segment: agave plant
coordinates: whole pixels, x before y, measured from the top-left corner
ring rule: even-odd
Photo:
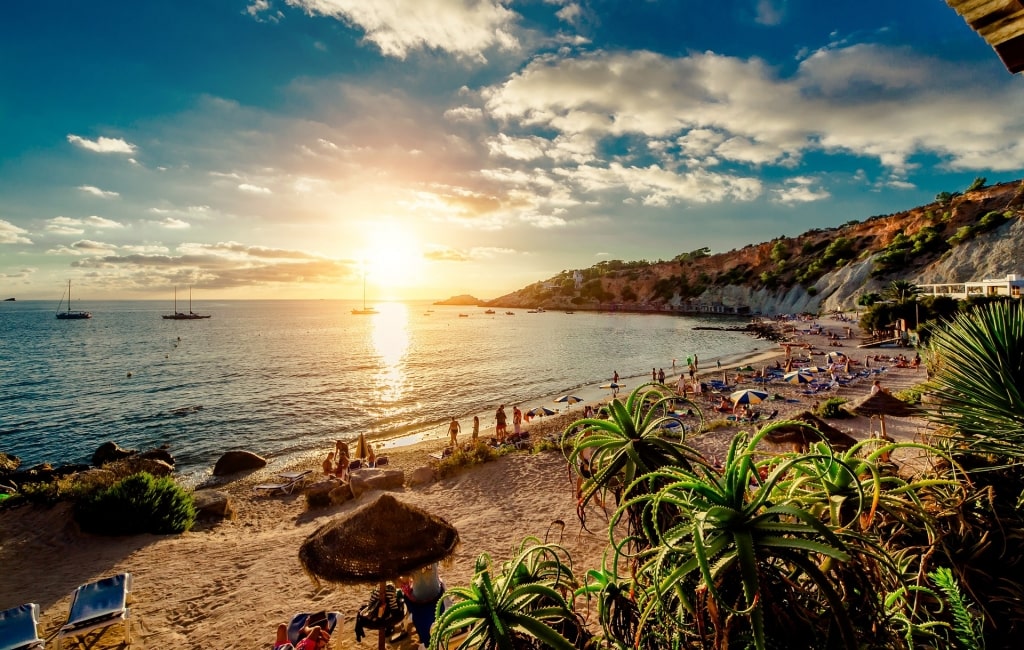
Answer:
[[[583,484],[580,507],[581,511],[598,493],[613,490],[618,486],[633,484],[639,478],[663,467],[678,466],[689,468],[695,463],[705,463],[700,453],[683,443],[667,439],[662,434],[667,423],[677,421],[668,412],[667,405],[677,399],[660,384],[648,383],[634,389],[624,403],[614,398],[608,406],[609,419],[588,418],[575,421],[567,427],[563,441],[575,434],[574,444],[567,458],[570,465],[577,466],[585,450],[592,450],[591,475]]]
[[[758,462],[757,443],[781,423],[768,426],[752,437],[740,432],[732,441],[722,472],[698,464],[691,468],[667,467],[652,473],[660,488],[655,492],[637,492],[616,511],[612,524],[621,519],[629,508],[663,511],[667,507],[677,514],[672,526],[655,525],[643,533],[656,543],[636,554],[635,593],[640,615],[632,645],[647,646],[644,635],[697,635],[706,647],[726,648],[740,642],[761,650],[776,642],[794,648],[797,639],[805,639],[808,647],[826,644],[856,649],[866,634],[854,628],[874,629],[877,637],[885,637],[880,599],[875,597],[872,579],[883,573],[898,583],[898,569],[887,557],[884,550],[867,536],[822,519],[800,499],[790,498],[781,486],[805,460],[800,456]],[[843,571],[833,570],[836,564],[846,565]],[[847,601],[857,595],[856,607]]]
[[[939,406],[926,412],[929,419],[953,431],[953,441],[976,453],[997,455],[1019,461],[1024,459],[1024,363],[1024,311],[1019,304],[993,303],[959,315],[952,322],[935,330],[930,343],[930,366],[933,373],[925,389],[939,402]]]
[[[571,561],[565,549],[555,544],[541,544],[533,538],[527,538],[515,558],[502,566],[499,574],[492,575],[492,559],[486,552],[477,557],[472,585],[465,587],[451,587],[447,592],[454,602],[447,610],[438,613],[431,635],[431,648],[520,650],[534,648],[574,649],[588,636],[565,595],[572,593],[576,586],[571,569]],[[464,638],[456,646],[450,643],[454,637],[464,634]]]

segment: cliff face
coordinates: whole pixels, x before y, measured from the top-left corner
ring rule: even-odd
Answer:
[[[875,217],[830,229],[816,229],[793,238],[782,238],[715,255],[700,250],[682,254],[672,261],[649,263],[606,262],[581,271],[582,281],[579,287],[569,272],[486,303],[493,306],[559,309],[611,309],[665,311],[686,310],[773,314],[855,308],[859,295],[882,291],[893,279],[908,280],[916,284],[954,282],[1004,277],[1009,273],[1024,273],[1024,183],[1017,181],[982,188],[899,213]]]

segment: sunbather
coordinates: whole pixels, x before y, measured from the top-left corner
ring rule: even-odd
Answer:
[[[292,644],[288,638],[288,625],[282,624],[278,626],[274,648],[274,650],[321,650],[328,647],[330,640],[330,635],[318,626],[308,627],[304,627],[300,634],[303,638],[296,644]]]

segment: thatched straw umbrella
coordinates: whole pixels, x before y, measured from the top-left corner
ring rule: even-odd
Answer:
[[[856,414],[871,417],[879,417],[881,437],[888,440],[885,425],[885,416],[902,417],[910,417],[921,413],[918,408],[895,397],[883,390],[863,398],[857,399],[845,408]]]
[[[454,551],[459,541],[457,530],[444,519],[398,500],[390,494],[383,494],[373,501],[320,527],[305,540],[299,550],[299,559],[304,569],[318,587],[320,580],[344,584],[379,583],[381,611],[385,608],[386,581],[422,568],[449,557]],[[383,650],[385,644],[384,629],[380,629],[378,647]]]
[[[815,433],[811,427],[819,431],[833,448],[839,451],[847,450],[858,442],[854,438],[827,423],[813,414],[809,411],[804,411],[790,418],[791,422],[782,423],[765,436],[764,441],[776,444],[792,443],[799,451],[806,451],[811,443],[821,440],[821,436]]]

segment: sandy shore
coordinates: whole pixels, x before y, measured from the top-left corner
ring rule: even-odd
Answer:
[[[233,495],[236,517],[215,525],[200,525],[188,533],[170,537],[144,535],[126,538],[98,538],[78,532],[63,505],[47,510],[24,507],[0,513],[0,610],[31,601],[41,605],[41,635],[51,637],[67,616],[71,593],[77,585],[125,570],[134,574],[132,622],[133,647],[160,649],[198,647],[251,649],[271,647],[276,626],[299,611],[338,610],[345,616],[344,627],[335,634],[334,648],[374,647],[375,635],[356,644],[351,619],[367,595],[367,586],[329,586],[316,591],[299,566],[297,551],[303,540],[321,524],[374,498],[374,492],[341,506],[307,512],[302,495],[257,497],[251,487],[284,468],[272,467],[221,487]],[[580,529],[572,485],[564,460],[559,453],[515,453],[432,484],[397,491],[398,497],[446,518],[460,531],[461,545],[443,576],[449,584],[468,584],[476,555],[487,551],[498,562],[511,556],[524,537],[532,535],[561,542],[571,553],[578,573],[599,566],[607,541],[607,513],[595,506],[587,514],[591,533]],[[428,454],[444,445],[441,439],[410,445],[389,445],[390,464],[407,472],[430,463]],[[721,456],[738,426],[722,426],[687,441],[707,453]],[[812,407],[814,399],[785,384],[773,384],[769,389],[793,400],[773,402],[780,410],[779,419]],[[924,370],[890,368],[881,376],[884,386],[895,392],[924,381]],[[807,342],[823,353],[839,348],[860,362],[870,351],[855,349],[856,340],[842,340],[843,348],[830,347],[825,336],[795,333],[797,343]],[[928,432],[924,420],[891,418],[887,432],[897,440],[910,440]],[[556,416],[532,421],[529,427],[534,436],[563,427],[582,412],[580,405]],[[749,364],[758,367],[785,358],[782,346],[722,365],[724,370]],[[878,422],[861,417],[830,422],[859,439],[867,438]],[[869,381],[835,393],[851,399],[868,393]],[[116,628],[93,647],[100,649],[116,647],[119,639]],[[820,324],[841,335],[849,324],[822,319]],[[391,647],[416,648],[414,633]],[[592,401],[610,398],[608,391],[600,391]]]

